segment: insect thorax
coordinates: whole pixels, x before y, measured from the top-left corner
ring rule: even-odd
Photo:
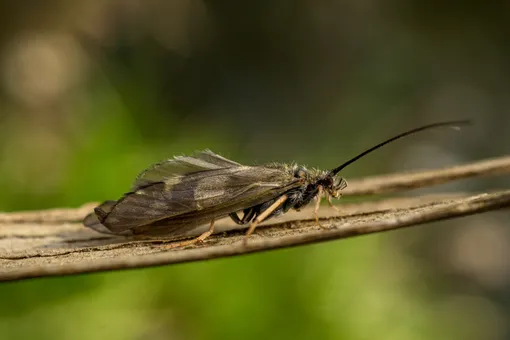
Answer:
[[[329,195],[336,198],[340,196],[340,191],[347,186],[346,180],[339,176],[331,176],[328,170],[326,171],[314,168],[310,169],[295,163],[288,164],[282,163],[272,163],[265,166],[280,169],[286,172],[291,176],[298,179],[302,179],[303,183],[303,187],[302,188],[305,200],[309,200],[310,198],[318,193],[320,186]]]
[[[270,168],[280,169],[286,172],[290,175],[295,178],[301,178],[308,182],[314,182],[326,177],[328,172],[316,168],[308,169],[304,166],[294,163],[289,164],[283,163],[269,163],[264,166]]]
[[[296,178],[303,178],[307,184],[307,189],[306,191],[310,194],[315,194],[319,192],[319,187],[328,195],[337,198],[340,196],[340,191],[344,189],[347,185],[345,179],[339,176],[332,176],[329,171],[325,171],[318,169],[313,169],[309,170],[304,167],[297,165],[293,165],[293,173]]]

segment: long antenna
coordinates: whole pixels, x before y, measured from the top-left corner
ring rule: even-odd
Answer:
[[[418,132],[438,127],[451,127],[455,129],[460,129],[459,125],[469,125],[471,122],[468,120],[460,120],[458,121],[451,121],[435,123],[416,128],[400,134],[389,139],[374,146],[352,158],[341,165],[333,169],[329,173],[329,175],[333,176],[349,165],[375,150],[380,148],[385,145],[404,137]]]

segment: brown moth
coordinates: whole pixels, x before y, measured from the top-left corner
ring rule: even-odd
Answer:
[[[273,163],[260,166],[246,166],[220,156],[209,150],[196,153],[191,156],[178,156],[153,165],[138,175],[131,190],[118,200],[105,201],[84,219],[84,225],[100,232],[121,235],[136,235],[182,239],[190,231],[206,223],[210,223],[209,230],[192,240],[180,243],[179,246],[201,242],[213,233],[215,220],[228,216],[236,223],[242,225],[250,223],[244,241],[253,233],[258,224],[269,218],[283,214],[292,209],[298,210],[316,198],[315,218],[320,227],[317,213],[321,199],[325,197],[331,205],[331,198],[340,198],[340,193],[347,185],[345,179],[337,175],[341,170],[374,150],[403,137],[425,130],[438,127],[456,127],[469,123],[468,121],[449,121],[431,124],[410,130],[393,137],[361,153],[339,166],[330,170],[307,169],[296,164]],[[237,214],[242,211],[242,218]]]

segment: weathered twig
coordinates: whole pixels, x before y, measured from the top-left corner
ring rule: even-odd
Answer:
[[[67,226],[67,237],[72,236],[73,232],[78,234],[74,247],[72,243],[66,243],[55,236],[53,240],[58,247],[34,253],[16,254],[10,258],[6,253],[0,257],[0,280],[15,280],[45,276],[63,275],[154,266],[212,259],[313,243],[397,229],[447,219],[510,207],[510,190],[497,193],[485,194],[464,198],[431,203],[411,208],[385,210],[374,212],[355,212],[343,217],[329,217],[324,219],[332,225],[330,230],[318,230],[312,219],[281,223],[259,229],[259,235],[253,238],[246,248],[240,243],[244,233],[236,231],[212,237],[204,245],[197,248],[171,251],[165,250],[161,244],[148,242],[144,243],[119,243],[99,245],[109,240],[95,239],[96,245],[90,239],[80,246],[80,225]],[[66,238],[66,233],[60,232],[60,237]],[[113,239],[109,241],[120,242]],[[72,241],[72,237],[66,241]]]
[[[389,193],[436,185],[464,178],[481,176],[502,175],[500,174],[510,173],[510,157],[501,157],[448,168],[386,175],[373,176],[360,179],[349,180],[349,186],[341,192],[345,196],[352,196]],[[36,211],[9,213],[0,213],[0,223],[38,223],[71,222],[81,221],[90,210],[99,203],[86,203],[79,209],[55,209],[40,211]]]
[[[99,204],[98,202],[83,204],[80,208],[60,208],[35,211],[24,211],[8,213],[0,213],[0,224],[5,224],[9,223],[13,224],[18,223],[42,223],[40,224],[54,223],[75,222],[83,220],[84,217],[93,210],[93,208]]]
[[[231,256],[314,243],[395,229],[510,207],[510,190],[495,193],[472,196],[458,195],[394,199],[375,202],[341,205],[342,216],[338,217],[333,209],[323,208],[321,214],[322,222],[331,226],[331,230],[323,231],[317,228],[309,210],[284,215],[283,219],[275,219],[260,228],[247,247],[241,245],[242,231],[235,230],[211,237],[203,245],[189,249],[168,250],[161,244],[165,241],[136,241],[97,233],[82,226],[80,220],[91,210],[93,205],[87,205],[77,209],[60,209],[36,212],[0,214],[0,280],[15,280],[45,276],[65,275],[100,271],[135,268],[196,261]],[[425,186],[463,177],[502,173],[510,170],[510,157],[447,169],[410,174],[386,176],[351,182],[351,194],[378,193]],[[232,230],[233,224],[224,220],[218,222],[218,230]],[[370,182],[378,189],[370,191],[365,187]]]
[[[343,191],[343,195],[350,196],[377,194],[383,194],[441,184],[455,180],[472,177],[481,176],[490,176],[510,173],[510,157],[502,157],[441,169],[436,169],[425,171],[402,173],[388,175],[368,177],[361,179],[349,181],[349,186]]]

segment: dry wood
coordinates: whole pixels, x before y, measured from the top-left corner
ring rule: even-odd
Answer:
[[[233,223],[224,219],[217,222],[219,234],[214,235],[203,244],[185,249],[166,250],[164,240],[146,241],[135,241],[121,237],[100,234],[82,226],[80,222],[86,213],[90,212],[94,204],[89,204],[77,209],[60,209],[32,212],[6,213],[0,214],[0,280],[16,280],[37,277],[75,274],[111,270],[146,267],[203,260],[231,256],[314,243],[395,229],[510,207],[510,191],[502,191],[494,193],[469,196],[457,194],[445,196],[429,196],[340,205],[341,217],[332,209],[324,207],[320,210],[321,224],[330,226],[330,230],[321,230],[316,226],[311,209],[287,214],[281,218],[272,220],[261,225],[245,248],[241,241],[245,231],[235,230]],[[431,185],[461,178],[510,172],[510,156],[446,169],[417,173],[375,177],[350,183],[350,194],[382,193]]]
[[[349,185],[342,193],[347,196],[352,196],[376,194],[383,194],[406,190],[442,184],[451,181],[466,178],[480,176],[490,176],[506,174],[510,173],[510,156],[497,158],[441,169],[436,169],[424,171],[401,173],[379,176],[373,176],[351,181],[349,181]]]

